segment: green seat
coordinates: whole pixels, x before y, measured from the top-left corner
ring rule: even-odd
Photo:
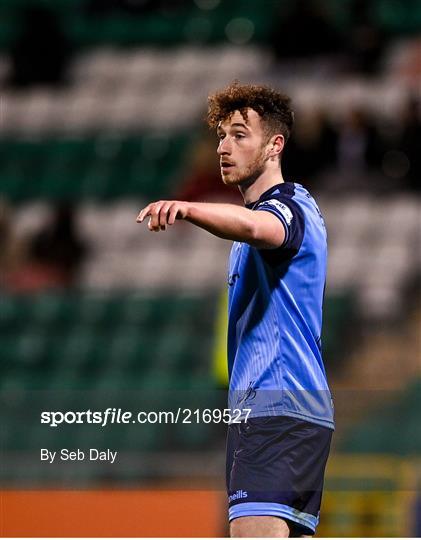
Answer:
[[[30,308],[31,310],[31,323],[41,327],[49,327],[59,325],[62,318],[69,315],[65,303],[63,296],[56,293],[44,293],[40,294],[32,295]]]
[[[34,297],[33,318],[34,322],[41,325],[48,325],[65,330],[74,322],[78,320],[79,312],[79,298],[77,295],[67,294],[43,293]]]
[[[28,323],[29,317],[29,311],[30,303],[26,297],[7,295],[3,295],[0,304],[0,330],[3,336],[10,332],[18,332]]]

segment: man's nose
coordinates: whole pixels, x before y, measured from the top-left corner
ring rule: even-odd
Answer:
[[[229,143],[227,139],[228,138],[225,138],[221,140],[218,147],[217,152],[219,155],[230,154],[231,152],[230,144]]]

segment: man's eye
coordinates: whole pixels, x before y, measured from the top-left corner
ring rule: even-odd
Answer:
[[[245,137],[245,135],[241,133],[237,133],[236,135],[235,133],[235,138],[240,139]]]
[[[218,140],[221,141],[224,139],[225,135],[221,134],[219,135],[218,136]]]

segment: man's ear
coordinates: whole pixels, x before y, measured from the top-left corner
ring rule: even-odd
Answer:
[[[268,157],[277,157],[283,150],[285,143],[285,139],[283,135],[281,134],[277,134],[273,136],[272,136],[269,142],[269,152]]]

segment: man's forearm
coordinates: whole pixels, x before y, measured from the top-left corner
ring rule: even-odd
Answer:
[[[230,240],[244,242],[253,242],[256,237],[256,224],[251,210],[232,204],[210,203],[189,203],[185,219],[193,224],[198,226],[219,237]]]

